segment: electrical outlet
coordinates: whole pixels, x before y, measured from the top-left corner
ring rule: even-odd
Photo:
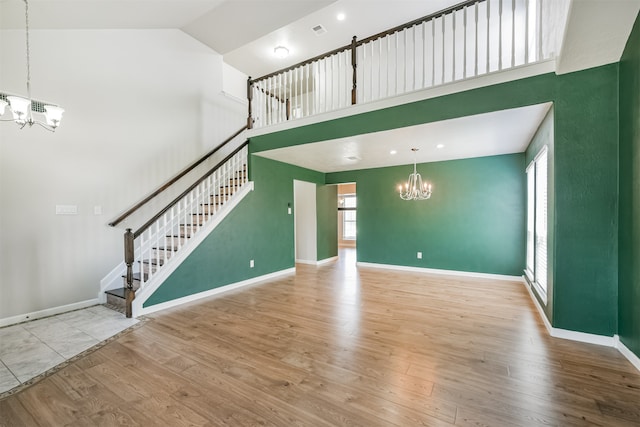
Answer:
[[[417,259],[422,259],[422,252],[417,252]]]
[[[250,260],[250,268],[254,268],[254,260]]]

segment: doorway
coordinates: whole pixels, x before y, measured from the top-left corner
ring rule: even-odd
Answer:
[[[338,184],[338,243],[339,247],[356,247],[357,233],[357,212],[356,183]]]
[[[294,222],[295,262],[300,263],[316,263],[317,257],[317,229],[316,206],[316,184],[309,182],[293,180],[294,192]]]

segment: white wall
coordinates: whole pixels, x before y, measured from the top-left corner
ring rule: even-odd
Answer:
[[[295,229],[295,257],[296,261],[302,261],[317,262],[317,226],[316,203],[316,184],[303,181],[294,180],[294,207]]]
[[[34,98],[58,103],[66,109],[60,128],[53,134],[37,127],[20,130],[12,123],[0,123],[0,320],[28,313],[97,298],[100,280],[122,260],[122,229],[108,228],[107,223],[188,164],[243,126],[246,120],[246,107],[222,94],[222,57],[179,30],[35,30],[31,36],[32,94]],[[0,91],[25,95],[24,31],[3,30],[0,34]],[[56,204],[77,205],[78,215],[55,215]],[[94,215],[94,206],[102,206],[102,215]]]

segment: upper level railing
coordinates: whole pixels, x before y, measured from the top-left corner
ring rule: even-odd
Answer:
[[[259,128],[343,108],[353,104],[365,103],[477,76],[550,59],[553,53],[550,49],[543,49],[543,3],[556,0],[471,0],[361,40],[353,39],[350,44],[262,77],[248,80],[249,117],[248,127]]]

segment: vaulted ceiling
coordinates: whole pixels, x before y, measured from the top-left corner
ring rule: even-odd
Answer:
[[[257,77],[347,44],[353,36],[363,38],[453,5],[461,0],[126,0],[29,0],[31,27],[35,29],[180,29],[224,56],[224,61],[247,75]],[[274,158],[325,171],[409,163],[399,155],[394,160],[372,159],[360,164],[343,164],[346,157],[358,158],[358,147],[374,147],[388,158],[388,151],[382,140],[407,140],[401,148],[406,150],[415,131],[437,133],[437,141],[451,141],[449,148],[455,148],[457,158],[513,152],[522,149],[541,120],[546,107],[510,112],[510,120],[499,115],[484,118],[486,146],[495,148],[482,153],[465,150],[463,141],[471,139],[459,132],[474,120],[434,124],[424,129],[402,129],[392,136],[388,134],[373,134],[346,141],[334,141],[307,147],[305,152],[299,147],[269,154]],[[564,73],[618,61],[640,6],[640,0],[572,0],[561,50],[556,63],[557,73]],[[0,29],[24,29],[24,0],[0,0]],[[514,116],[526,131],[519,133],[515,145],[506,147],[496,135],[508,134],[507,124]],[[441,151],[427,155],[423,152],[419,162],[453,158]],[[287,45],[291,54],[285,59],[278,59],[273,54],[274,46]],[[322,25],[325,31],[319,36],[311,28]],[[355,153],[334,158],[336,153],[348,153],[349,149]],[[344,20],[337,20],[338,13],[344,14]]]

